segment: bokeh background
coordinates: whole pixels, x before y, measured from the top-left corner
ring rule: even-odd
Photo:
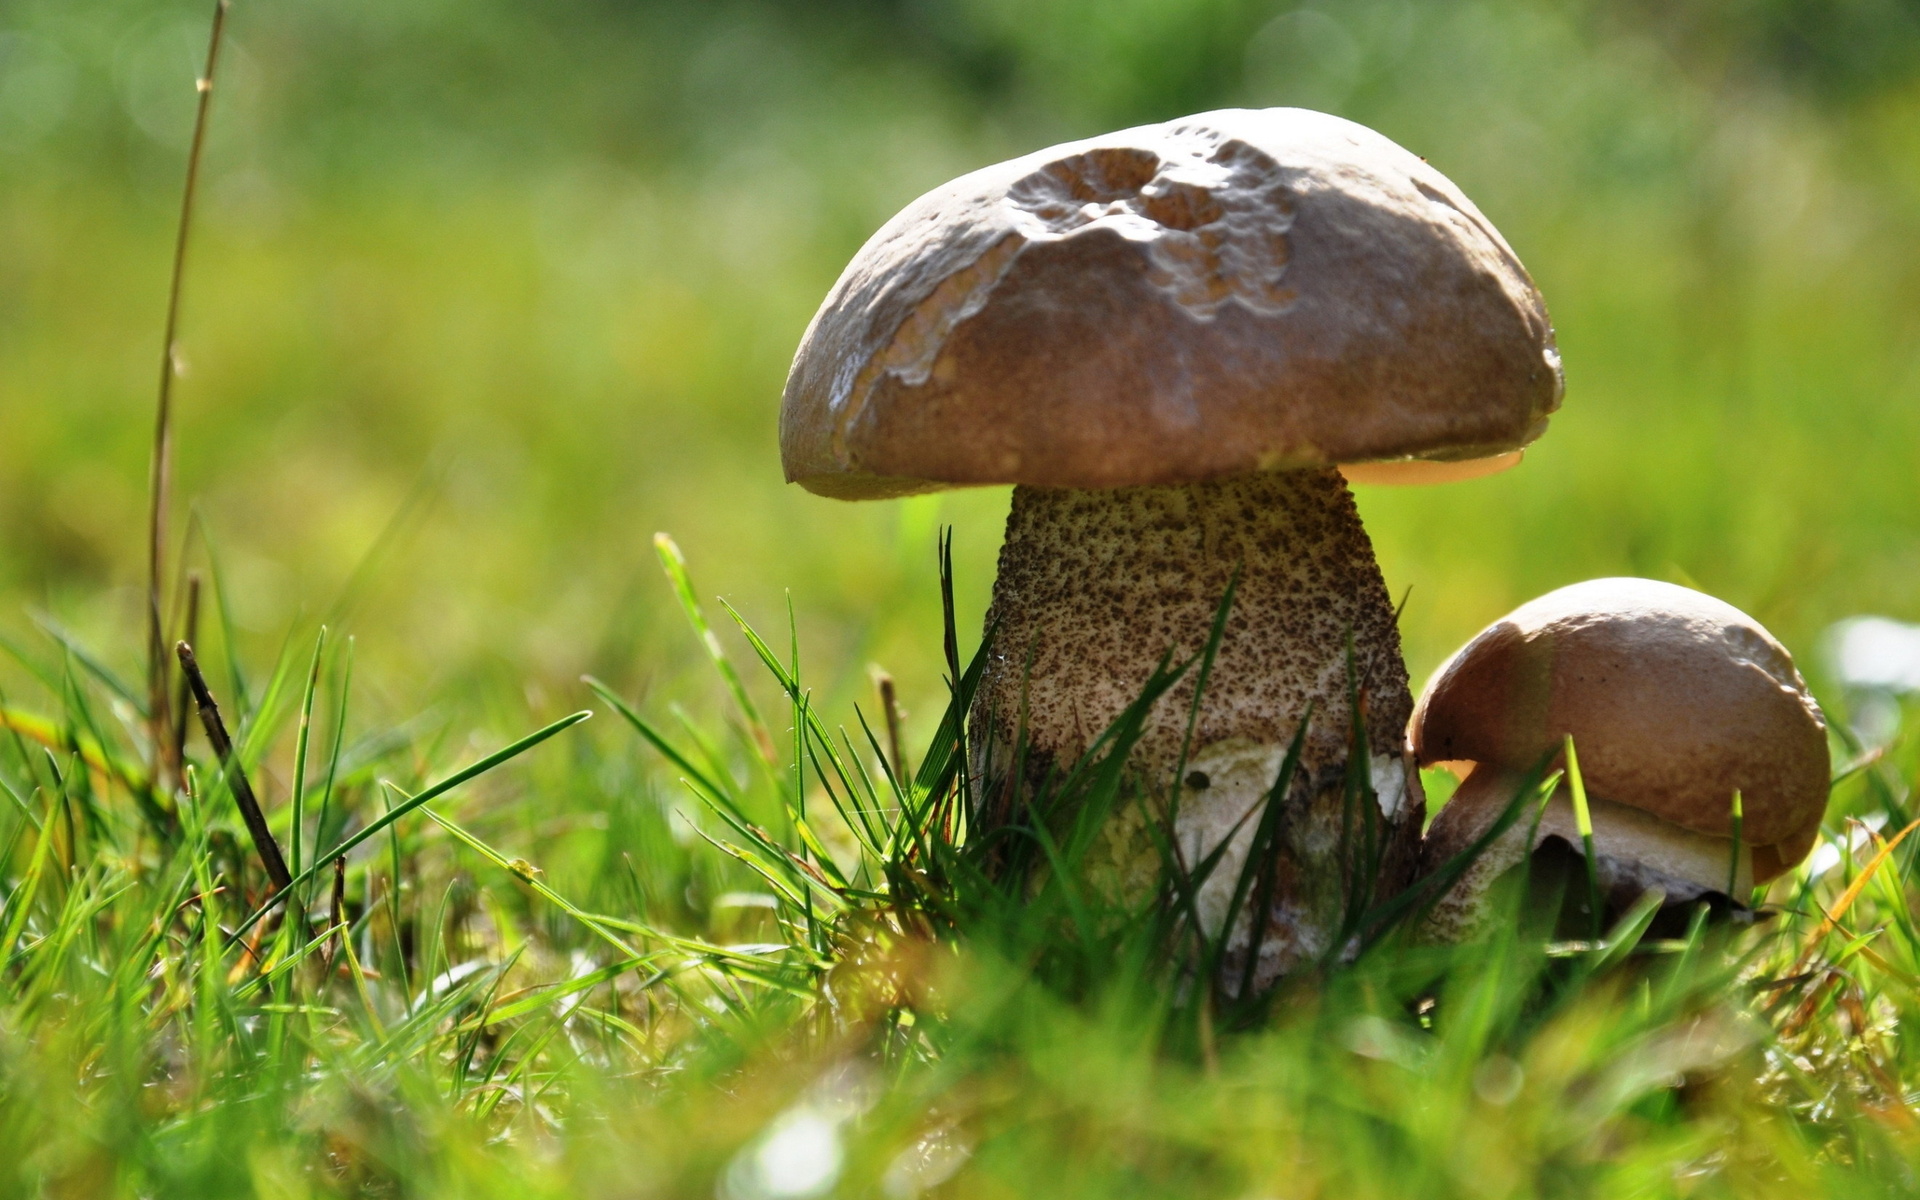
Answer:
[[[1366,490],[1360,500],[1394,593],[1411,588],[1404,629],[1416,683],[1467,635],[1520,600],[1581,577],[1629,572],[1698,585],[1757,614],[1830,689],[1818,644],[1831,621],[1862,612],[1920,619],[1920,5],[1911,0],[1326,0],[388,0],[236,0],[184,316],[176,535],[202,567],[215,555],[237,638],[259,660],[323,615],[357,635],[363,687],[396,714],[484,695],[543,712],[577,704],[583,670],[649,696],[711,706],[715,691],[652,557],[656,529],[677,536],[700,584],[782,637],[790,596],[811,681],[832,702],[866,698],[870,663],[892,669],[920,719],[936,715],[940,684],[935,534],[952,523],[964,621],[983,611],[1007,496],[993,489],[861,506],[821,500],[782,484],[774,422],[787,360],[812,310],[859,243],[902,204],[951,175],[1063,139],[1224,105],[1305,104],[1370,124],[1431,160],[1476,199],[1532,268],[1556,319],[1570,387],[1563,413],[1521,468],[1497,478],[1413,492]],[[116,665],[138,662],[145,473],[169,252],[211,0],[0,0],[0,629],[25,638],[43,616],[80,629]]]

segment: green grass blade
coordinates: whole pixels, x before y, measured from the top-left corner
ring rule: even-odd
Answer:
[[[1178,806],[1186,774],[1186,767],[1201,707],[1231,611],[1243,564],[1236,562],[1215,613],[1203,651],[1180,747],[1170,786],[1173,799],[1172,818],[1177,821]]]
[[[315,846],[325,837],[342,759],[354,666],[355,638],[348,637],[344,645],[344,660],[338,668],[337,692],[328,765],[314,829]],[[309,870],[313,864],[307,864],[302,870]]]
[[[200,532],[202,545],[208,557],[208,571],[216,603],[229,680],[236,728],[244,728],[250,723],[252,715],[252,700],[241,658],[231,599],[226,586],[226,577],[221,568],[219,551],[203,513],[196,506],[192,519]]]
[[[45,829],[44,820],[28,868],[21,882],[15,886],[8,898],[4,933],[0,933],[0,968],[11,961],[14,951],[25,928],[27,917],[38,889],[53,840],[52,832]],[[48,817],[52,816],[52,802],[50,798]]]
[[[581,711],[563,718],[476,762],[420,792],[409,796],[403,803],[388,810],[380,817],[316,858],[315,862],[294,878],[290,884],[247,918],[234,933],[236,939],[251,928],[290,893],[313,878],[326,864],[349,853],[363,843],[384,831],[389,825],[449,791],[486,773],[566,730],[592,717],[591,711]]]
[[[696,765],[662,733],[623,700],[607,685],[593,676],[583,676],[583,682],[603,699],[651,745],[705,794],[731,806],[730,790],[712,778],[709,772]]]
[[[1569,732],[1564,740],[1566,770],[1577,829],[1583,845],[1584,872],[1586,880],[1591,932],[1592,939],[1597,944],[1601,939],[1602,923],[1597,872],[1597,862],[1590,809],[1573,737]]]
[[[620,961],[581,976],[559,983],[541,986],[535,994],[493,1009],[487,1016],[490,1024],[522,1017],[541,1010],[562,999],[613,981],[627,973],[650,965],[653,960],[650,956],[639,956]],[[642,989],[664,978],[664,972],[655,972],[648,981],[643,981]]]
[[[590,915],[579,908],[539,878],[540,871],[522,859],[508,857],[455,822],[421,803],[409,801],[425,815],[452,835],[459,841],[497,867],[513,876],[631,960],[644,957]]]
[[[681,606],[746,724],[753,744],[766,765],[773,767],[778,760],[771,734],[732,663],[707,620],[697,599],[683,553],[668,533],[657,533],[654,539],[657,554]]]
[[[47,614],[36,611],[32,615],[34,621],[45,633],[62,647],[63,652],[81,665],[86,672],[108,688],[116,697],[129,706],[138,717],[145,719],[149,714],[147,703],[135,687],[123,679],[85,646],[83,642]]]
[[[322,626],[318,634],[299,711],[291,789],[290,868],[297,875],[303,868],[303,846],[307,766],[312,713],[318,687],[327,634],[326,626]]]

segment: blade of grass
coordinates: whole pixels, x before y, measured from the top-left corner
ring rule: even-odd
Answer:
[[[1656,889],[1649,889],[1641,894],[1609,931],[1591,962],[1591,971],[1596,974],[1627,955],[1641,940],[1665,901],[1664,893]]]
[[[303,846],[307,765],[312,713],[318,687],[327,634],[326,626],[322,626],[318,634],[299,712],[291,787],[290,869],[296,873],[303,869]]]
[[[1219,943],[1213,951],[1212,960],[1215,964],[1224,952],[1228,934],[1248,894],[1250,881],[1257,876],[1258,884],[1252,909],[1249,947],[1238,994],[1244,998],[1252,992],[1255,973],[1267,930],[1269,912],[1278,880],[1271,861],[1272,849],[1278,837],[1289,791],[1301,757],[1313,713],[1313,707],[1310,702],[1283,760],[1274,784],[1265,798],[1263,812],[1244,868],[1235,888]]]
[[[0,934],[0,968],[10,963],[16,946],[23,931],[44,870],[47,856],[54,839],[43,823],[27,871],[9,896],[6,909],[6,923],[4,934]],[[48,817],[52,816],[50,796]]]
[[[591,717],[592,712],[583,710],[561,719],[489,755],[422,791],[407,797],[405,801],[328,850],[288,884],[289,889],[302,885],[315,876],[324,864],[342,858],[363,843],[382,832],[388,825],[449,791],[493,769]],[[282,889],[251,914],[233,934],[236,939],[250,929],[285,898],[288,889]]]
[[[947,526],[940,533],[937,543],[943,626],[943,648],[954,700],[952,733],[954,762],[957,766],[955,795],[970,827],[976,811],[972,789],[972,765],[968,751],[966,715],[971,705],[973,687],[977,685],[977,677],[970,681],[962,670],[957,630],[952,551],[953,527]],[[975,661],[984,666],[984,652],[993,635],[990,628],[982,639]]]
[[[1738,889],[1739,870],[1743,851],[1743,829],[1744,823],[1743,802],[1741,789],[1735,788],[1732,793],[1731,811],[1732,845],[1726,894],[1731,899],[1737,900],[1739,896]]]
[[[93,793],[92,781],[93,771],[86,766],[85,757],[78,748],[82,729],[98,744],[106,745],[107,737],[73,667],[75,662],[70,655],[65,664],[66,705],[69,715],[67,734],[70,740],[65,749],[77,759],[76,789],[91,835],[102,836],[105,830],[105,818]],[[148,820],[155,833],[165,839],[167,832],[165,814],[160,812],[150,796],[136,792],[135,798],[143,817]],[[103,783],[110,786],[111,775],[101,771]]]
[[[1362,952],[1380,944],[1397,923],[1406,918],[1415,925],[1460,881],[1482,853],[1517,823],[1530,798],[1536,807],[1536,829],[1539,811],[1544,809],[1564,775],[1547,767],[1555,755],[1551,750],[1521,779],[1512,798],[1492,824],[1474,841],[1395,896],[1379,902],[1360,922],[1363,939]]]
[[[729,810],[740,816],[730,800],[730,789],[725,788],[683,753],[662,733],[623,700],[607,684],[592,676],[583,676],[582,680],[598,695],[605,700],[657,751],[683,773],[689,783],[695,786],[703,799],[727,806]]]
[[[503,1004],[485,1015],[488,1024],[519,1018],[538,1011],[557,1001],[615,980],[630,971],[650,965],[651,960],[647,955],[623,960],[578,977],[557,983],[538,987],[534,994]],[[649,980],[643,981],[643,988],[664,978],[665,972],[655,972]],[[479,1018],[472,1018],[463,1029],[471,1027]]]
[[[412,986],[407,967],[403,933],[402,887],[405,879],[403,858],[397,825],[390,822],[387,827],[390,861],[390,882],[386,892],[388,913],[394,946],[394,958],[403,995],[411,994]],[[399,790],[388,784],[381,788],[382,797],[391,812],[391,795]]]
[[[1202,655],[1180,748],[1170,786],[1172,799],[1168,820],[1170,827],[1177,819],[1179,802],[1185,782],[1186,767],[1200,710],[1231,610],[1244,562],[1236,562],[1215,614]]]
[[[35,624],[59,645],[65,655],[82,666],[84,670],[135,711],[136,715],[144,719],[150,717],[149,704],[137,696],[135,688],[99,659],[73,634],[62,626],[48,614],[37,611],[31,614]]]
[[[77,751],[90,770],[119,779],[128,789],[145,791],[148,784],[147,775],[120,759],[94,739],[66,732],[52,720],[22,710],[0,708],[0,726],[49,749]]]
[[[355,638],[347,637],[344,648],[344,661],[339,667],[336,701],[328,766],[314,829],[314,843],[316,848],[325,836],[342,758],[354,665]],[[301,870],[308,872],[321,860],[304,865]]]
[[[1344,635],[1349,717],[1347,754],[1342,782],[1341,868],[1346,874],[1346,899],[1338,931],[1323,958],[1329,964],[1345,952],[1373,904],[1379,864],[1378,798],[1371,781],[1372,752],[1366,720],[1366,704],[1357,663],[1353,631],[1349,626]],[[1353,841],[1356,812],[1360,821],[1358,855]]]
[[[241,657],[239,638],[234,620],[232,602],[226,586],[226,575],[221,568],[220,555],[211,530],[197,509],[193,520],[208,560],[208,571],[217,610],[231,697],[238,725],[245,728],[251,721],[251,694]]]
[[[340,945],[346,959],[355,990],[375,1039],[385,1041],[388,1035],[385,1024],[380,1015],[364,970],[353,944],[354,938],[349,935],[342,935]]]
[[[706,618],[696,596],[684,555],[670,535],[663,532],[655,534],[654,543],[658,557],[686,616],[716,669],[746,724],[754,746],[767,766],[776,769],[778,757],[772,736],[733,665]]]
[[[298,678],[294,636],[290,630],[282,644],[259,700],[245,725],[239,731],[240,736],[236,746],[241,761],[251,767],[258,767],[270,745],[279,732],[284,708],[289,699],[293,681]]]
[[[645,957],[540,879],[538,870],[521,859],[508,857],[449,818],[422,804],[421,812],[471,850],[498,868],[507,872],[631,960]],[[398,793],[389,783],[387,789]]]
[[[59,694],[60,686],[57,676],[49,666],[35,658],[20,645],[0,632],[0,648],[24,668],[33,679],[41,684],[50,693]],[[143,713],[145,708],[144,702],[140,707]]]
[[[1602,915],[1600,907],[1596,855],[1590,810],[1573,738],[1569,732],[1564,739],[1565,762],[1577,830],[1582,841],[1584,870],[1592,941],[1597,945],[1602,938]]]
[[[955,683],[950,682],[950,701],[913,781],[916,789],[928,797],[940,796],[951,784],[966,758],[965,726],[974,694],[987,665],[993,632],[990,628],[982,639],[971,661]]]
[[[25,797],[20,794],[4,776],[0,776],[0,789],[21,813],[24,820],[22,828],[28,825],[37,830],[41,827],[38,815],[33,812]],[[0,853],[0,864],[12,861],[10,853]]]
[[[268,987],[320,950],[324,949],[329,939],[344,931],[344,926],[330,925],[309,936],[307,940],[265,964],[260,972],[237,987],[232,994],[235,1000],[246,1000],[264,987]]]
[[[1863,867],[1832,908],[1825,913],[1821,922],[1806,938],[1792,968],[1784,973],[1790,977],[1802,972],[1822,941],[1833,931],[1875,875],[1898,847],[1916,828],[1920,828],[1920,818],[1898,831],[1893,838],[1882,843],[1873,858]]]
[[[796,708],[797,728],[810,735],[795,744],[798,750],[802,745],[818,761],[823,751],[826,764],[850,797],[863,789],[856,786],[856,774],[863,774],[865,768],[851,769],[840,758],[832,735],[813,708],[807,692],[802,688],[796,672],[781,664],[765,641],[730,604],[722,600],[723,605],[763,664],[775,677]],[[826,770],[819,772],[821,785],[831,787]],[[791,804],[795,816],[804,817],[804,808]]]

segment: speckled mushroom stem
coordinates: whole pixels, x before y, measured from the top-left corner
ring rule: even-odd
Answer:
[[[1311,705],[1312,720],[1276,844],[1276,886],[1254,978],[1258,987],[1329,950],[1347,910],[1350,878],[1341,855],[1367,821],[1348,818],[1344,784],[1350,743],[1347,643],[1351,631],[1373,759],[1368,766],[1379,804],[1377,897],[1404,887],[1414,866],[1424,810],[1417,774],[1403,756],[1402,743],[1412,704],[1391,603],[1349,490],[1337,470],[1267,473],[1196,485],[1093,490],[1016,487],[989,617],[995,638],[973,716],[985,821],[1006,820],[1016,794],[1037,784],[1051,763],[1069,765],[1135,700],[1164,652],[1186,657],[1202,649],[1235,566],[1241,568],[1235,603],[1205,692],[1179,791],[1174,840],[1189,868],[1210,852],[1272,788],[1289,743]],[[1161,864],[1143,822],[1166,819],[1172,801],[1196,671],[1155,706],[1129,762],[1150,801],[1116,816],[1092,866],[1134,896],[1154,887]],[[1259,820],[1246,820],[1200,894],[1200,920],[1217,934]],[[1239,980],[1252,939],[1252,915],[1243,913],[1228,943],[1227,979]],[[1027,744],[1023,781],[1008,780],[1024,682]]]

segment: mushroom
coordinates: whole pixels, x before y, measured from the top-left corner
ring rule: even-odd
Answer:
[[[1825,719],[1787,652],[1756,620],[1724,602],[1685,587],[1638,578],[1606,578],[1566,586],[1523,605],[1476,636],[1441,667],[1420,697],[1410,730],[1410,747],[1421,766],[1447,764],[1465,777],[1426,835],[1426,861],[1436,866],[1482,839],[1513,800],[1527,777],[1571,738],[1591,815],[1595,874],[1605,907],[1618,912],[1653,887],[1671,907],[1724,898],[1737,902],[1802,860],[1815,843],[1830,783]],[[1562,781],[1537,817],[1529,811],[1489,844],[1429,917],[1429,932],[1447,940],[1472,937],[1492,916],[1488,890],[1494,880],[1554,838],[1578,855],[1585,853],[1568,786]],[[1735,844],[1735,792],[1739,798],[1739,843]]]
[[[919,198],[875,234],[846,269],[807,330],[785,388],[780,438],[787,478],[830,498],[890,497],[966,485],[1015,484],[989,619],[994,636],[973,719],[987,820],[1007,820],[1019,791],[1076,760],[1139,693],[1163,654],[1199,651],[1236,570],[1235,603],[1187,746],[1192,674],[1154,707],[1129,763],[1161,814],[1178,800],[1177,842],[1190,867],[1237,828],[1236,841],[1200,894],[1201,917],[1218,931],[1255,822],[1242,820],[1268,792],[1297,727],[1312,718],[1278,845],[1274,905],[1262,921],[1260,983],[1328,950],[1350,891],[1340,839],[1349,733],[1348,638],[1361,674],[1372,744],[1382,893],[1410,877],[1425,805],[1399,742],[1412,706],[1391,603],[1342,471],[1352,480],[1428,482],[1500,470],[1542,432],[1563,388],[1545,305],[1518,259],[1477,208],[1438,171],[1376,132],[1333,116],[1297,109],[1216,111],[1055,147],[967,174]],[[1122,888],[1152,888],[1160,861],[1135,811],[1105,841]],[[1026,779],[1007,779],[1023,713]],[[1244,954],[1254,929],[1244,918],[1233,939]]]

